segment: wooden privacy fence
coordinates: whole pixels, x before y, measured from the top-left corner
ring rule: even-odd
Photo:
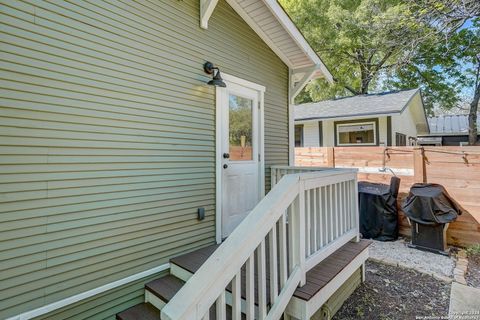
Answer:
[[[391,176],[394,172],[401,180],[400,190],[398,202],[399,210],[409,190],[412,184],[418,182],[438,183],[444,186],[450,194],[468,213],[460,216],[455,222],[450,224],[447,234],[449,244],[464,246],[480,242],[480,147],[355,147],[322,147],[320,148],[295,148],[295,166],[308,166],[358,168],[358,180],[389,184]],[[404,214],[400,209],[399,213],[400,233],[404,235],[410,235],[410,227]]]

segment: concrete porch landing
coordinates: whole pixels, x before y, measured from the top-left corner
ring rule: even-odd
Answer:
[[[449,314],[449,319],[480,319],[480,289],[471,287],[455,282],[453,282],[451,288]]]

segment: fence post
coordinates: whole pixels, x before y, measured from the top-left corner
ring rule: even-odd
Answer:
[[[424,150],[423,147],[419,147],[421,148],[415,148],[414,151],[413,155],[414,167],[414,182],[417,183],[426,183],[427,181],[426,173],[425,160]]]
[[[330,167],[335,167],[335,154],[334,147],[326,147],[327,162],[327,166]]]

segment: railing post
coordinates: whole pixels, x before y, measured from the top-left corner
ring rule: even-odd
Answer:
[[[353,175],[354,191],[354,195],[353,200],[354,198],[353,209],[352,207],[353,211],[355,225],[356,233],[356,237],[355,241],[358,242],[360,241],[360,223],[359,210],[358,189],[357,173],[354,173]]]
[[[298,241],[298,262],[300,269],[301,278],[300,285],[301,286],[305,285],[306,281],[306,265],[305,267],[306,257],[307,253],[306,253],[305,218],[305,181],[300,178],[299,185],[298,205],[297,216],[298,221],[297,225]]]
[[[277,183],[276,170],[274,167],[271,167],[271,188],[270,186],[271,190],[276,184]]]

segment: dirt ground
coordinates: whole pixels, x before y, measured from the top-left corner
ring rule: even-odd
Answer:
[[[371,320],[401,319],[402,320],[435,317],[439,319],[448,315],[450,284],[437,280],[430,276],[410,270],[369,261],[367,261],[366,280],[351,296],[337,313],[333,319],[338,320],[366,319]]]
[[[473,287],[480,288],[480,255],[476,255],[472,256],[468,256],[468,270],[465,278],[467,282],[468,285]]]

